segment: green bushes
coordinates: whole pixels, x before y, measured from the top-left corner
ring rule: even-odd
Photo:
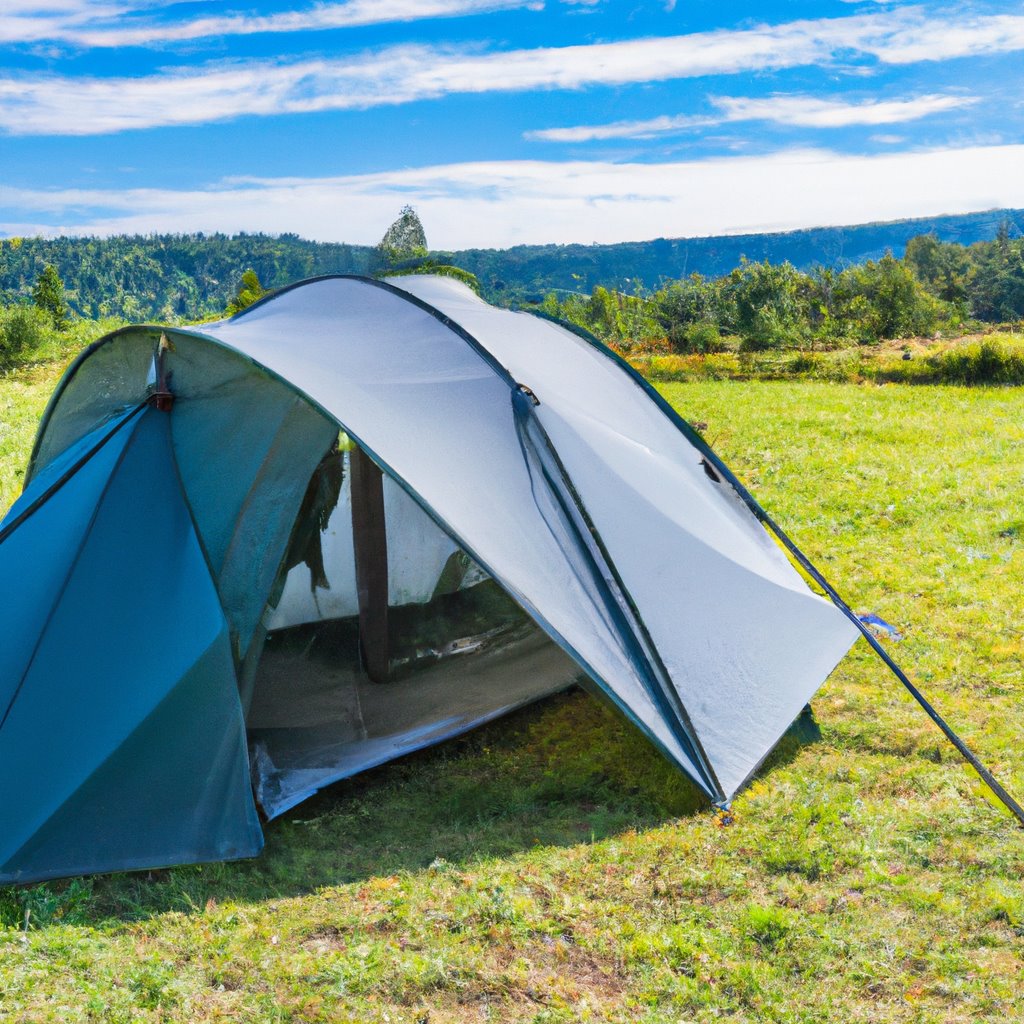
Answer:
[[[0,309],[0,370],[10,368],[23,354],[40,347],[52,329],[47,314],[36,306],[16,305]]]
[[[957,347],[930,357],[929,362],[936,370],[942,383],[973,385],[986,384],[1024,385],[1024,351],[1011,349],[997,339],[986,339]]]
[[[745,262],[729,275],[726,293],[734,308],[734,321],[736,332],[741,337],[741,349],[748,351],[797,347],[809,333],[807,311],[803,285],[805,277],[791,263],[771,264],[766,260],[760,263]]]
[[[49,313],[33,305],[16,304],[0,307],[0,373],[4,373],[24,364],[66,359],[103,335],[124,326],[125,320],[118,318],[106,318],[102,320],[70,320],[63,329],[56,329]]]
[[[944,384],[1002,386],[1024,385],[1024,336],[1003,334],[977,340],[954,343],[934,341],[929,349],[917,345],[914,353],[908,345],[901,351],[890,345],[853,345],[839,350],[782,352],[773,350],[731,352],[630,356],[632,365],[651,380],[661,382],[734,379],[739,380],[811,380],[838,383],[861,383]]]
[[[851,268],[817,267],[806,273],[787,263],[744,261],[728,275],[712,279],[696,273],[648,291],[628,280],[629,292],[598,286],[587,296],[568,292],[550,293],[540,306],[546,313],[577,324],[625,352],[713,353],[730,347],[725,339],[735,335],[743,353],[756,353],[796,349],[818,351],[894,339],[929,336],[938,331],[964,331],[965,326],[976,321],[1006,323],[1024,318],[1024,239],[1009,239],[1005,232],[996,240],[966,247],[939,241],[930,234],[911,239],[902,260],[890,254]],[[976,371],[983,374],[1007,369],[992,366]],[[934,372],[962,372],[952,365]]]
[[[942,318],[949,315],[948,305],[926,291],[907,264],[888,254],[878,261],[869,261],[862,266],[852,268],[841,275],[836,295],[840,321],[845,321],[849,333],[864,341],[922,336],[931,333]]]

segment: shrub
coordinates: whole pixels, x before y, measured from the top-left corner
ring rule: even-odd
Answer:
[[[791,263],[771,264],[766,260],[757,264],[746,261],[729,275],[728,291],[735,305],[736,327],[744,351],[755,351],[795,346],[801,343],[808,330],[808,318],[805,299],[807,279]]]
[[[878,261],[871,261],[843,272],[837,288],[837,298],[844,320],[850,325],[850,335],[864,341],[919,336],[930,333],[939,321],[948,315],[948,306],[926,292],[907,265],[888,254]]]
[[[19,356],[40,346],[47,336],[48,330],[48,315],[38,308],[22,305],[14,305],[0,311],[0,368],[6,368],[13,364]]]
[[[1024,384],[1024,354],[1018,351],[1012,351],[995,339],[984,339],[979,342],[964,345],[938,354],[930,358],[929,362],[938,372],[939,378],[944,382],[960,384],[1006,384],[1017,385]]]
[[[674,326],[669,333],[669,341],[673,351],[681,353],[713,353],[725,351],[726,347],[717,324],[709,321],[702,321],[683,326]]]

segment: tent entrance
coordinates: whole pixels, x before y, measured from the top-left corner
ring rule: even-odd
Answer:
[[[343,436],[340,444],[325,457],[311,479],[264,623],[262,646],[245,701],[253,780],[258,803],[269,817],[279,815],[327,784],[462,732],[574,683],[579,669],[397,483]]]

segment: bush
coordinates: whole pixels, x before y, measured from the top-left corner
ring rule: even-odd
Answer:
[[[23,305],[16,305],[0,310],[0,368],[6,368],[13,364],[19,356],[40,346],[47,337],[49,324],[49,317],[45,312],[37,308]]]
[[[908,266],[888,254],[879,261],[871,261],[843,272],[837,287],[837,303],[842,311],[841,318],[847,322],[850,335],[864,342],[925,335],[931,333],[939,321],[949,316],[948,306],[925,291]]]
[[[807,278],[790,263],[772,264],[766,260],[760,263],[745,262],[729,275],[728,290],[736,309],[736,329],[742,340],[741,345],[745,352],[799,346],[807,333],[809,321],[805,298]]]
[[[1024,353],[1013,351],[994,339],[984,339],[979,342],[960,346],[931,357],[929,363],[935,367],[941,380],[948,383],[963,384],[1000,384],[1017,385],[1024,384]]]
[[[726,350],[718,325],[708,321],[703,321],[683,326],[673,327],[669,333],[669,342],[673,351],[680,353],[699,353],[703,354],[721,352]]]

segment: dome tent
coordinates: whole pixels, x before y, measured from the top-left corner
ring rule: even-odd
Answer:
[[[263,844],[256,802],[273,817],[330,782],[457,733],[583,678],[609,699],[714,801],[727,802],[761,762],[858,634],[841,608],[811,592],[713,452],[612,355],[563,327],[532,315],[491,308],[461,283],[441,277],[404,277],[385,282],[335,276],[284,289],[227,321],[186,329],[126,328],[92,345],[69,369],[45,413],[21,497],[0,526],[0,567],[10,639],[0,651],[0,779],[8,796],[0,809],[0,882],[255,855]]]

